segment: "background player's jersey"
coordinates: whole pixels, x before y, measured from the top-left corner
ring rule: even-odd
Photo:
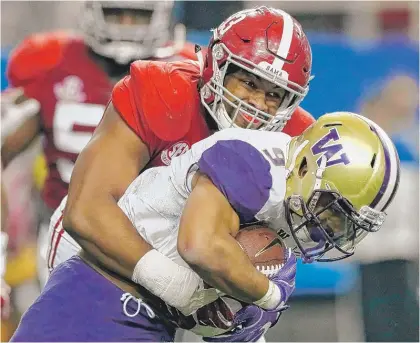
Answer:
[[[67,192],[68,184],[75,160],[83,147],[87,144],[96,126],[100,121],[112,89],[112,84],[108,77],[93,61],[88,55],[86,46],[81,38],[59,33],[34,35],[25,40],[13,51],[8,68],[8,77],[12,87],[23,87],[26,96],[38,100],[41,106],[40,119],[45,138],[43,143],[45,156],[49,171],[42,193],[43,199],[49,208],[55,208]]]
[[[174,158],[170,167],[152,168],[142,173],[129,187],[118,204],[130,219],[142,237],[156,249],[181,265],[187,266],[177,252],[177,241],[179,221],[187,198],[191,191],[191,182],[194,172],[198,169],[209,177],[215,185],[226,197],[239,216],[243,224],[257,219],[272,222],[282,218],[284,209],[283,204],[286,180],[285,160],[290,137],[282,133],[256,131],[241,129],[225,129],[200,142],[193,145],[190,151],[181,156]]]
[[[89,55],[88,48],[82,38],[68,33],[53,32],[33,35],[24,40],[12,53],[7,71],[9,80],[12,87],[23,87],[26,97],[36,99],[41,105],[41,124],[45,136],[44,143],[44,152],[48,167],[48,175],[42,193],[43,199],[49,208],[53,209],[58,206],[62,198],[66,195],[69,182],[74,163],[78,155],[90,139],[95,128],[101,119],[106,105],[110,98],[114,83],[106,73],[93,58]],[[194,51],[191,45],[177,55],[170,57],[177,59],[190,58],[194,57]]]

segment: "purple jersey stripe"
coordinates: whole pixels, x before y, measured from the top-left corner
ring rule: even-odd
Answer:
[[[269,199],[270,190],[273,184],[272,180],[270,163],[265,158],[262,153],[250,144],[240,140],[226,140],[218,142],[203,153],[198,163],[200,171],[208,176],[214,184],[225,196],[231,205],[238,214],[242,223],[250,222]]]

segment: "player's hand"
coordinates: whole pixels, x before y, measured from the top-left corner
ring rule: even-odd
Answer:
[[[268,329],[276,324],[281,314],[281,311],[266,311],[255,305],[248,305],[240,310],[234,317],[234,328],[223,334],[211,337],[203,337],[203,340],[207,342],[256,342],[263,336]]]
[[[286,304],[295,287],[295,283],[297,260],[290,248],[285,251],[285,265],[275,275],[268,277],[280,289],[281,299],[275,309],[271,310],[265,310],[255,305],[249,305],[241,309],[234,317],[234,328],[226,333],[212,337],[208,337],[202,338],[208,342],[256,342],[263,336],[268,329],[276,324],[282,312],[288,308]]]
[[[229,307],[222,298],[219,298],[207,305],[202,307],[196,311],[195,316],[197,319],[198,324],[205,326],[210,326],[226,330],[232,327],[234,320],[234,316]]]
[[[281,311],[287,307],[286,303],[293,292],[295,288],[295,282],[297,261],[296,257],[292,251],[289,247],[285,252],[285,263],[283,267],[275,274],[268,278],[279,288],[280,292],[280,301],[273,311]]]
[[[9,317],[10,313],[10,288],[5,282],[2,278],[0,281],[1,283],[0,287],[1,287],[0,291],[1,311],[1,319],[6,319]]]
[[[1,128],[1,143],[9,135],[25,120],[39,113],[40,108],[40,104],[37,100],[25,97],[23,89],[19,87],[20,88],[9,88],[1,93],[0,106],[0,111],[2,123]]]

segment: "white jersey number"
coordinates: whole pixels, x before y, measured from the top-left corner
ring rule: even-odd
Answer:
[[[56,105],[53,127],[54,143],[58,150],[68,153],[79,154],[89,141],[92,135],[94,128],[99,124],[105,109],[104,105],[95,104],[79,103],[59,101]],[[74,166],[74,162],[68,159],[60,158],[57,161],[57,168],[63,181],[69,184],[72,171]]]
[[[263,152],[266,156],[273,164],[274,166],[278,166],[281,167],[285,166],[285,159],[284,155],[283,150],[277,147],[273,147],[270,149],[264,149],[262,150]]]
[[[239,12],[226,19],[225,21],[220,24],[218,28],[218,32],[220,37],[222,36],[230,29],[236,24],[244,20],[249,13],[255,12],[255,9],[247,9]]]

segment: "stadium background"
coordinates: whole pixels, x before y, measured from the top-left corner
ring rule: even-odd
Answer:
[[[401,186],[396,200],[389,210],[387,223],[380,232],[369,237],[361,244],[356,256],[348,261],[329,264],[298,265],[297,290],[291,301],[291,308],[267,335],[269,341],[419,341],[418,233],[419,229],[418,115],[419,53],[419,9],[418,2],[405,2],[311,1],[307,2],[293,1],[206,2],[178,1],[174,10],[174,22],[183,22],[187,28],[187,40],[205,46],[210,36],[209,29],[215,26],[231,13],[241,9],[264,4],[284,9],[297,18],[308,35],[313,51],[313,79],[309,94],[301,105],[316,117],[327,112],[342,110],[359,112],[375,120],[392,136],[399,152],[402,164]],[[12,251],[6,278],[13,285],[19,285],[14,295],[19,307],[23,310],[37,292],[33,287],[34,269],[34,237],[33,164],[39,150],[39,141],[9,166],[2,176],[8,190],[12,214],[10,222]],[[77,18],[83,2],[27,2],[1,1],[1,89],[8,87],[4,72],[10,50],[29,33],[56,29],[77,29]]]

